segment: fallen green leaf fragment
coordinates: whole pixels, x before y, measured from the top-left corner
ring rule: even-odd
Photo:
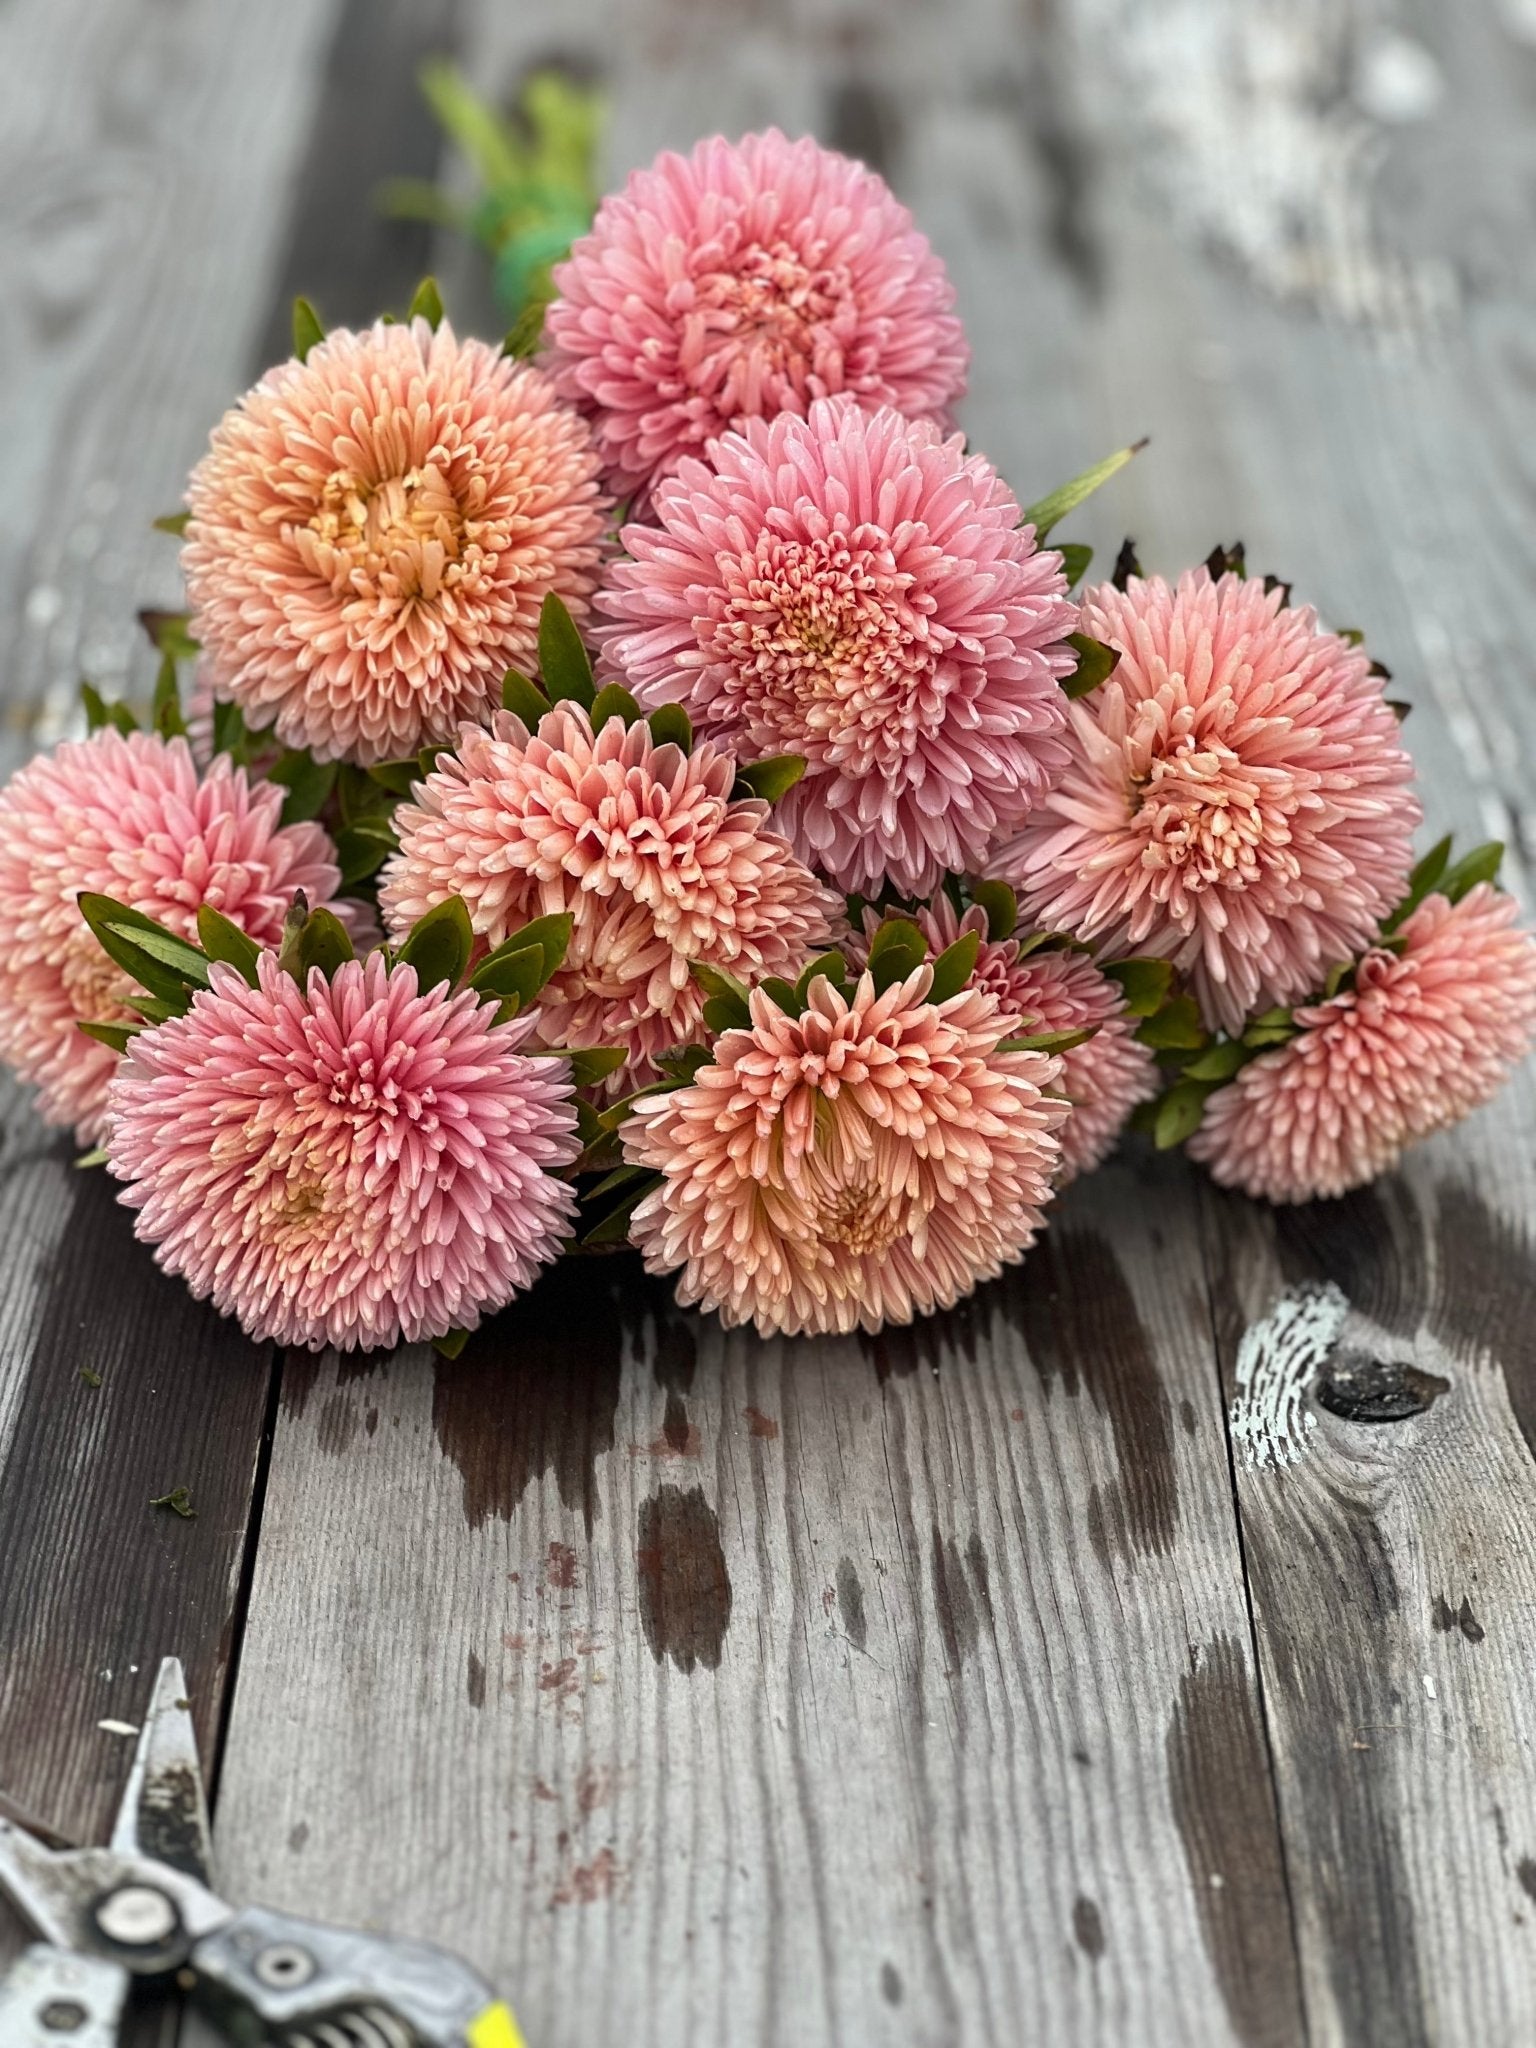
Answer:
[[[194,1519],[197,1512],[191,1504],[190,1488],[181,1484],[160,1497],[151,1497],[149,1504],[152,1508],[164,1508],[184,1519]]]
[[[1122,469],[1147,446],[1149,437],[1145,437],[1117,451],[1024,510],[1019,524],[1034,526],[1036,542],[1041,543],[1060,520],[1081,504]]]
[[[79,1370],[79,1377],[90,1388],[98,1388],[103,1384],[102,1376],[90,1368],[82,1366]]]

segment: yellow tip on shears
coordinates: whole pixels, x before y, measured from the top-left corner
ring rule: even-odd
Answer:
[[[469,2023],[466,2032],[467,2048],[526,2048],[526,2043],[511,2011],[505,2003],[497,2002],[487,2007]]]

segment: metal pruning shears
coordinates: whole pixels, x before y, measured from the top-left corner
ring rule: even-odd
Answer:
[[[342,1930],[260,1908],[233,1909],[210,1888],[211,1848],[204,1788],[179,1660],[163,1662],[109,1846],[79,1849],[53,1848],[39,1833],[0,1816],[0,1886],[40,1937],[0,1983],[0,2043],[6,2048],[115,2048],[135,1979],[173,1978],[233,2043],[293,2048],[525,2048],[511,2011],[463,1961],[436,1946]]]

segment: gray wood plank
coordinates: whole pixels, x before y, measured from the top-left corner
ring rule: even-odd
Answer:
[[[0,515],[0,599],[14,627],[8,646],[0,759],[7,770],[69,716],[81,666],[111,690],[142,674],[134,606],[176,595],[174,550],[148,523],[172,504],[213,419],[240,382],[288,205],[287,189],[332,0],[289,0],[239,16],[209,0],[130,0],[107,11],[78,0],[18,0],[0,15],[0,128],[7,280],[0,344],[0,429],[7,451],[7,487]],[[132,1746],[99,1722],[136,1723],[158,1658],[173,1649],[187,1659],[204,1746],[215,1756],[250,1503],[273,1364],[154,1271],[102,1177],[76,1172],[69,1142],[48,1137],[8,1085],[0,1113],[0,1786],[71,1835],[95,1837],[114,1805]],[[189,1484],[196,1520],[150,1509],[150,1497]]]
[[[962,1313],[872,1341],[758,1343],[682,1314],[626,1257],[559,1275],[446,1365],[407,1351],[367,1372],[331,1361],[286,1381],[218,1814],[220,1861],[239,1893],[454,1941],[497,1977],[540,2044],[1010,2041],[1286,2043],[1299,2038],[1297,1986],[1209,1343],[1188,1343],[1188,1303],[1203,1299],[1189,1187],[1177,1169],[1151,1184],[1119,1171],[1076,1198],[1030,1276],[989,1289]]]

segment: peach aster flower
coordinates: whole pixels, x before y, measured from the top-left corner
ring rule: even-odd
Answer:
[[[1185,573],[1172,590],[1161,578],[1131,578],[1124,592],[1102,584],[1083,598],[1082,631],[1122,650],[1122,660],[1107,682],[1071,707],[1071,763],[1049,797],[993,856],[990,867],[1016,885],[1034,923],[1074,933],[1110,956],[1157,954],[1173,960],[1210,1022],[1235,1033],[1251,1011],[1293,1001],[1321,984],[1333,964],[1356,955],[1404,892],[1420,810],[1411,790],[1412,766],[1366,654],[1318,626],[1313,610],[1284,603],[1284,590],[1203,568]]]
[[[1429,896],[1401,927],[1402,954],[1380,947],[1368,951],[1357,968],[1353,988],[1293,1012],[1300,1034],[1250,1062],[1207,1102],[1204,1122],[1188,1146],[1219,1182],[1280,1203],[1340,1195],[1394,1166],[1405,1146],[1455,1123],[1492,1097],[1529,1049],[1536,1030],[1536,939],[1517,926],[1515,901],[1484,882],[1454,905],[1438,893]]]
[[[623,1045],[630,1058],[605,1086],[615,1097],[656,1078],[655,1055],[697,1036],[705,997],[689,968],[702,961],[748,980],[767,974],[791,977],[831,937],[842,903],[806,870],[767,823],[768,805],[757,799],[732,801],[734,762],[704,741],[687,756],[674,743],[656,744],[646,724],[611,717],[594,737],[587,713],[567,700],[544,717],[533,735],[514,714],[499,712],[488,731],[465,727],[456,754],[445,755],[394,818],[402,846],[385,869],[380,900],[390,930],[399,934],[434,904],[456,893],[465,900],[476,935],[492,948],[535,917],[569,911],[576,920],[563,964],[541,993],[537,1028],[549,1046]]]
[[[1055,1183],[1058,1190],[1108,1157],[1132,1109],[1158,1092],[1159,1081],[1154,1055],[1135,1039],[1136,1021],[1126,1013],[1122,991],[1087,956],[1075,950],[1039,949],[1021,955],[1019,940],[991,941],[985,911],[974,904],[961,917],[948,897],[941,894],[913,916],[936,955],[971,930],[980,937],[974,983],[991,990],[1003,1007],[1020,1015],[1024,1035],[1092,1030],[1093,1037],[1060,1053],[1060,1089],[1073,1108],[1059,1134],[1062,1164]],[[866,911],[866,932],[871,935],[879,919]]]
[[[223,418],[189,483],[185,567],[193,631],[218,696],[238,701],[253,730],[274,725],[283,744],[366,764],[410,755],[497,707],[505,670],[532,664],[542,599],[554,591],[580,619],[596,578],[605,514],[589,430],[536,369],[422,320],[331,334],[307,355],[277,367]]]
[[[494,1024],[495,1007],[469,991],[419,993],[414,968],[388,965],[381,953],[342,965],[329,982],[315,969],[305,989],[264,953],[254,989],[232,968],[217,965],[185,1015],[135,1036],[112,1083],[109,1165],[157,1262],[259,1339],[303,1347],[374,1348],[470,1328],[529,1284],[560,1248],[574,1214],[574,1193],[557,1175],[579,1150],[566,1063],[524,1055],[532,1019]]]
[[[72,1126],[83,1143],[95,1143],[104,1129],[106,1089],[118,1056],[78,1031],[79,1021],[121,1021],[138,986],[103,951],[76,908],[80,892],[106,893],[195,940],[197,908],[209,903],[263,945],[276,943],[295,890],[350,920],[351,908],[331,901],[341,879],[330,840],[317,824],[278,825],[285,791],[273,784],[252,786],[221,756],[200,780],[187,742],[105,728],[82,742],[67,742],[24,767],[0,793],[0,1058],[39,1090],[39,1108],[49,1123]]]
[[[558,295],[546,315],[547,360],[561,395],[589,413],[609,481],[620,495],[648,487],[721,432],[751,417],[805,412],[814,399],[846,391],[867,409],[887,405],[914,416],[942,416],[963,389],[968,352],[945,270],[910,216],[874,172],[807,139],[791,142],[774,129],[733,144],[718,136],[701,142],[687,159],[667,152],[601,204],[592,230],[553,273]]]
[[[622,536],[634,559],[618,563],[599,598],[607,656],[647,707],[679,696],[697,726],[747,756],[802,754],[809,768],[775,813],[799,855],[845,889],[875,894],[887,879],[907,895],[927,894],[946,873],[976,866],[995,834],[1016,829],[1066,763],[1066,701],[1058,684],[1077,662],[1066,637],[1077,623],[1057,552],[1038,550],[1015,501],[992,467],[934,428],[887,410],[867,415],[846,401],[817,401],[807,417],[757,421],[713,444],[713,470],[691,459],[655,493],[656,529],[632,524]]]
[[[1059,1062],[1038,1052],[998,1050],[1020,1021],[990,990],[971,986],[937,1004],[927,1000],[933,970],[926,965],[879,993],[867,973],[847,999],[824,976],[813,980],[803,1015],[788,1015],[760,988],[750,998],[750,1028],[723,1032],[693,1083],[639,1102],[622,1131],[626,1159],[663,1175],[634,1211],[630,1233],[652,1273],[679,1272],[678,1300],[716,1310],[729,1326],[751,1322],[763,1333],[871,1330],[949,1305],[1021,1258],[1040,1225],[1060,1156],[1056,1133],[1069,1110],[1052,1094]]]

